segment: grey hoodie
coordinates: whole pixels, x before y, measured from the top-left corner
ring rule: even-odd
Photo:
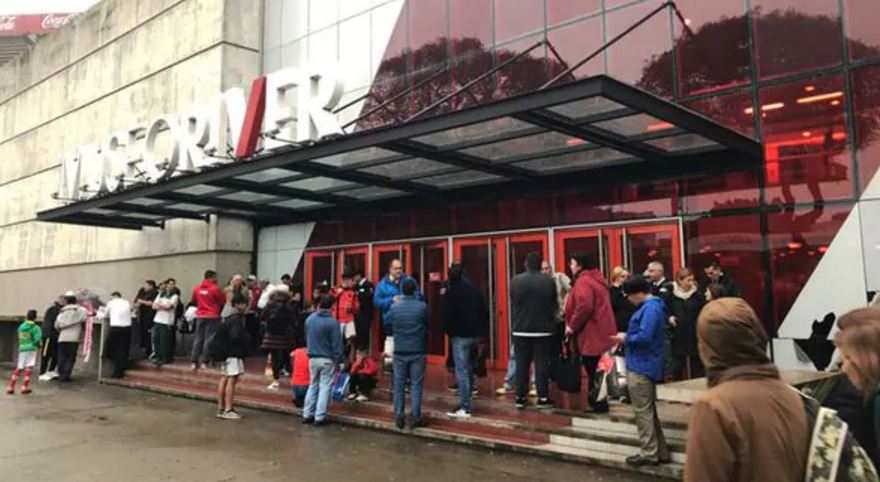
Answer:
[[[83,324],[86,320],[87,316],[86,310],[82,307],[78,305],[65,305],[61,310],[55,322],[55,328],[59,331],[58,340],[59,343],[66,342],[71,342],[78,343],[82,335],[82,330]]]

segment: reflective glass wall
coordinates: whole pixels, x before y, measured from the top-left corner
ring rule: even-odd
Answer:
[[[877,0],[677,0],[682,19],[665,9],[561,81],[605,73],[674,101],[761,141],[766,149],[763,169],[638,185],[621,182],[620,186],[430,209],[411,209],[348,221],[319,222],[311,241],[314,245],[589,222],[669,216],[684,217],[688,264],[698,268],[716,259],[744,286],[746,296],[772,328],[780,326],[860,199],[880,198],[880,180],[873,179],[880,163],[880,32],[873,24],[880,10]],[[664,2],[655,0],[266,0],[265,70],[330,59],[342,63],[347,74],[347,100],[370,94],[340,116],[351,121],[417,83],[425,84],[354,124],[361,129],[404,120],[493,68],[547,39],[529,54],[433,110],[433,115],[531,91],[621,34]],[[880,273],[852,274],[863,278],[858,297],[880,288]],[[876,245],[860,245],[866,258],[879,255]],[[872,229],[862,212],[860,232]]]

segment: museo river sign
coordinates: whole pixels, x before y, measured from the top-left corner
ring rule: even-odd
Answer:
[[[291,142],[314,141],[331,134],[344,134],[340,124],[331,111],[339,103],[343,90],[339,67],[332,65],[287,68],[253,80],[249,97],[239,86],[217,94],[208,105],[192,105],[181,113],[159,115],[143,125],[129,126],[112,133],[103,141],[81,146],[62,160],[60,186],[54,197],[65,200],[84,200],[103,193],[116,192],[130,186],[161,182],[177,174],[197,172],[209,166],[242,160],[255,154],[262,138],[262,152],[274,150]]]

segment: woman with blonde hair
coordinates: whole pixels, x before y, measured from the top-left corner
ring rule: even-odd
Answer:
[[[622,288],[624,282],[628,279],[630,274],[628,270],[622,266],[617,266],[612,270],[610,278],[610,296],[618,332],[626,332],[628,328],[629,320],[632,315],[635,311],[635,307],[628,300]]]
[[[671,330],[671,352],[670,369],[673,380],[677,381],[692,378],[698,378],[703,376],[704,370],[697,351],[697,319],[705,303],[705,299],[696,286],[695,277],[692,271],[688,267],[683,267],[674,275],[673,291],[667,300],[669,311],[668,323]]]

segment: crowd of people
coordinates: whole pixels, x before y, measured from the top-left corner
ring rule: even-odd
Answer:
[[[634,275],[616,266],[607,277],[580,252],[568,256],[569,275],[555,271],[537,252],[527,254],[523,272],[514,276],[509,286],[511,340],[508,372],[497,396],[513,391],[515,408],[552,409],[551,386],[562,358],[577,356],[588,381],[588,412],[608,412],[608,398],[594,388],[610,376],[602,361],[612,358],[619,398],[631,405],[640,442],[640,452],[627,458],[629,465],[640,466],[667,463],[671,458],[657,409],[657,384],[705,375],[709,389],[693,407],[688,431],[686,480],[802,480],[824,464],[854,480],[876,480],[880,425],[880,308],[859,309],[840,318],[835,342],[840,352],[840,369],[846,376],[824,401],[827,408],[787,386],[767,355],[768,335],[758,316],[741,297],[740,287],[715,262],[704,268],[706,282],[699,288],[694,271],[684,266],[668,281],[662,262],[652,261],[641,274]],[[42,379],[70,380],[80,342],[87,338],[89,316],[108,320],[107,356],[113,363],[112,377],[123,377],[129,360],[133,319],[137,319],[143,353],[159,367],[174,360],[175,330],[194,333],[190,359],[194,371],[217,367],[221,375],[217,393],[217,418],[233,420],[241,418],[234,408],[235,390],[248,356],[262,351],[271,361],[271,390],[280,390],[282,378],[290,375],[291,399],[302,411],[303,424],[324,425],[332,392],[342,373],[349,379],[349,401],[369,402],[383,365],[391,366],[394,421],[398,428],[426,426],[421,408],[427,364],[430,312],[416,280],[404,273],[402,261],[395,259],[375,287],[360,271],[346,270],[338,287],[318,283],[306,304],[301,288],[286,274],[278,285],[237,274],[221,289],[214,271],[208,270],[185,306],[174,278],[158,284],[148,279],[130,304],[118,291],[99,309],[68,292],[47,309],[41,328],[32,309],[19,329],[19,361],[6,392],[14,394],[18,380],[23,378],[22,394],[31,392],[30,379],[40,353]],[[442,326],[449,343],[449,366],[459,403],[447,415],[458,419],[471,417],[477,377],[484,362],[490,320],[486,301],[459,261],[452,263],[440,292]],[[378,312],[385,338],[379,359],[370,355],[372,324]]]

